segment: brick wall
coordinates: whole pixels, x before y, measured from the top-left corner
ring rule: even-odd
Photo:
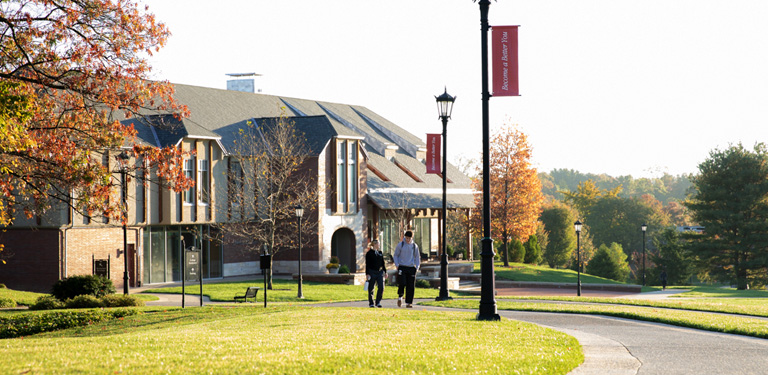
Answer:
[[[60,261],[59,255],[62,232],[56,229],[41,229],[37,230],[25,229],[7,229],[0,233],[0,243],[5,245],[4,255],[8,256],[6,264],[0,264],[0,282],[12,289],[17,290],[40,292],[46,293],[50,291],[53,284],[59,279]]]
[[[67,252],[67,276],[93,274],[92,262],[93,256],[97,259],[110,259],[110,278],[118,291],[122,290],[123,286],[124,259],[122,254],[123,246],[123,228],[78,228],[69,230],[67,236],[68,247]],[[136,244],[136,231],[128,229],[128,245]],[[138,265],[134,257],[128,261]]]

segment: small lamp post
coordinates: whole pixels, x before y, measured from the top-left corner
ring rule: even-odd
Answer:
[[[449,295],[447,285],[447,240],[446,232],[447,206],[447,128],[448,120],[451,116],[453,104],[456,98],[451,96],[447,93],[447,89],[444,89],[444,93],[435,97],[437,104],[440,119],[442,120],[443,129],[442,134],[443,151],[442,160],[442,206],[441,217],[442,221],[441,232],[442,238],[440,268],[440,290],[436,301],[449,300],[453,299]]]
[[[130,159],[130,157],[127,152],[123,151],[115,157],[120,166],[121,180],[121,196],[122,200],[121,215],[123,234],[123,248],[124,266],[123,287],[124,295],[129,295],[129,275],[128,271],[129,263],[127,251],[127,197],[126,174],[126,170],[127,164]]]
[[[645,268],[646,260],[646,239],[647,223],[646,225],[645,223],[641,225],[641,229],[643,236],[643,243],[642,264],[642,286],[646,286],[646,272]]]
[[[581,287],[580,274],[581,270],[580,249],[580,234],[582,227],[582,223],[578,220],[574,223],[574,227],[577,237],[577,296],[581,296]]]
[[[301,231],[301,220],[304,212],[304,208],[300,205],[295,206],[295,214],[298,220],[298,282],[298,293],[297,298],[304,299],[302,288],[303,277],[302,272],[302,254]]]

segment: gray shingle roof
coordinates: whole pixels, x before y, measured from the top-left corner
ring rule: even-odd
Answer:
[[[368,170],[369,198],[382,208],[399,208],[398,204],[408,201],[412,208],[439,208],[442,204],[441,194],[442,180],[438,175],[426,174],[426,167],[423,160],[416,159],[417,153],[422,153],[426,145],[420,138],[364,107],[360,106],[191,86],[175,85],[177,102],[187,105],[190,111],[190,117],[178,122],[173,116],[152,114],[146,121],[126,120],[135,124],[140,142],[163,147],[177,144],[184,137],[218,138],[227,153],[239,130],[247,126],[248,121],[256,121],[266,125],[272,119],[285,115],[292,117],[298,129],[306,135],[313,154],[318,154],[333,137],[350,137],[363,139],[369,164],[383,174],[388,181],[384,181]],[[453,166],[448,164],[448,177],[452,182],[448,184],[448,207],[475,207],[470,179]],[[392,161],[385,158],[385,148],[398,148]],[[156,125],[162,123],[174,125],[169,129],[148,126],[147,122]],[[415,176],[419,181],[408,175],[398,164]]]

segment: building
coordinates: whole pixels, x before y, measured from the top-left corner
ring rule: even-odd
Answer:
[[[204,239],[216,237],[217,225],[232,219],[226,190],[234,188],[227,181],[228,171],[232,169],[231,149],[239,131],[250,122],[256,123],[287,115],[305,135],[312,151],[311,166],[307,169],[319,187],[317,207],[307,207],[306,219],[317,220],[317,232],[308,234],[312,244],[302,250],[303,273],[323,272],[331,256],[336,256],[354,272],[364,268],[364,248],[371,238],[379,238],[385,251],[392,252],[405,227],[411,230],[425,257],[435,256],[439,247],[438,218],[442,203],[442,176],[425,173],[426,145],[420,138],[363,106],[351,105],[175,84],[177,101],[188,106],[191,116],[180,121],[168,115],[150,113],[144,118],[131,120],[139,134],[139,142],[158,147],[173,146],[195,151],[195,157],[184,162],[185,173],[196,181],[195,188],[178,194],[156,184],[147,184],[139,177],[127,182],[128,225],[126,229],[129,285],[168,283],[181,280],[182,249],[194,245],[203,250],[203,277],[209,279],[260,273],[258,261],[258,244],[230,244]],[[0,269],[0,282],[13,289],[45,291],[58,279],[74,275],[94,273],[96,264],[107,272],[119,290],[123,284],[123,227],[109,220],[84,217],[69,209],[61,208],[34,219],[19,218],[0,235],[0,241],[13,256]],[[470,179],[453,166],[448,165],[448,208],[468,211],[475,205]],[[295,273],[298,267],[296,250],[276,253],[273,268],[274,273]],[[103,155],[103,162],[118,173],[117,150]],[[157,122],[173,123],[173,130],[155,128]]]

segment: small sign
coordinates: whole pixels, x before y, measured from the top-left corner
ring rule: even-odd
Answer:
[[[185,279],[187,281],[199,281],[201,276],[200,252],[194,248],[191,250],[185,250],[186,256]]]
[[[105,259],[99,259],[93,261],[93,274],[99,276],[106,277],[104,278],[108,278],[110,277],[109,272],[109,260]]]
[[[266,270],[271,268],[271,257],[270,253],[265,255],[261,255],[260,258],[260,267],[262,270]]]

